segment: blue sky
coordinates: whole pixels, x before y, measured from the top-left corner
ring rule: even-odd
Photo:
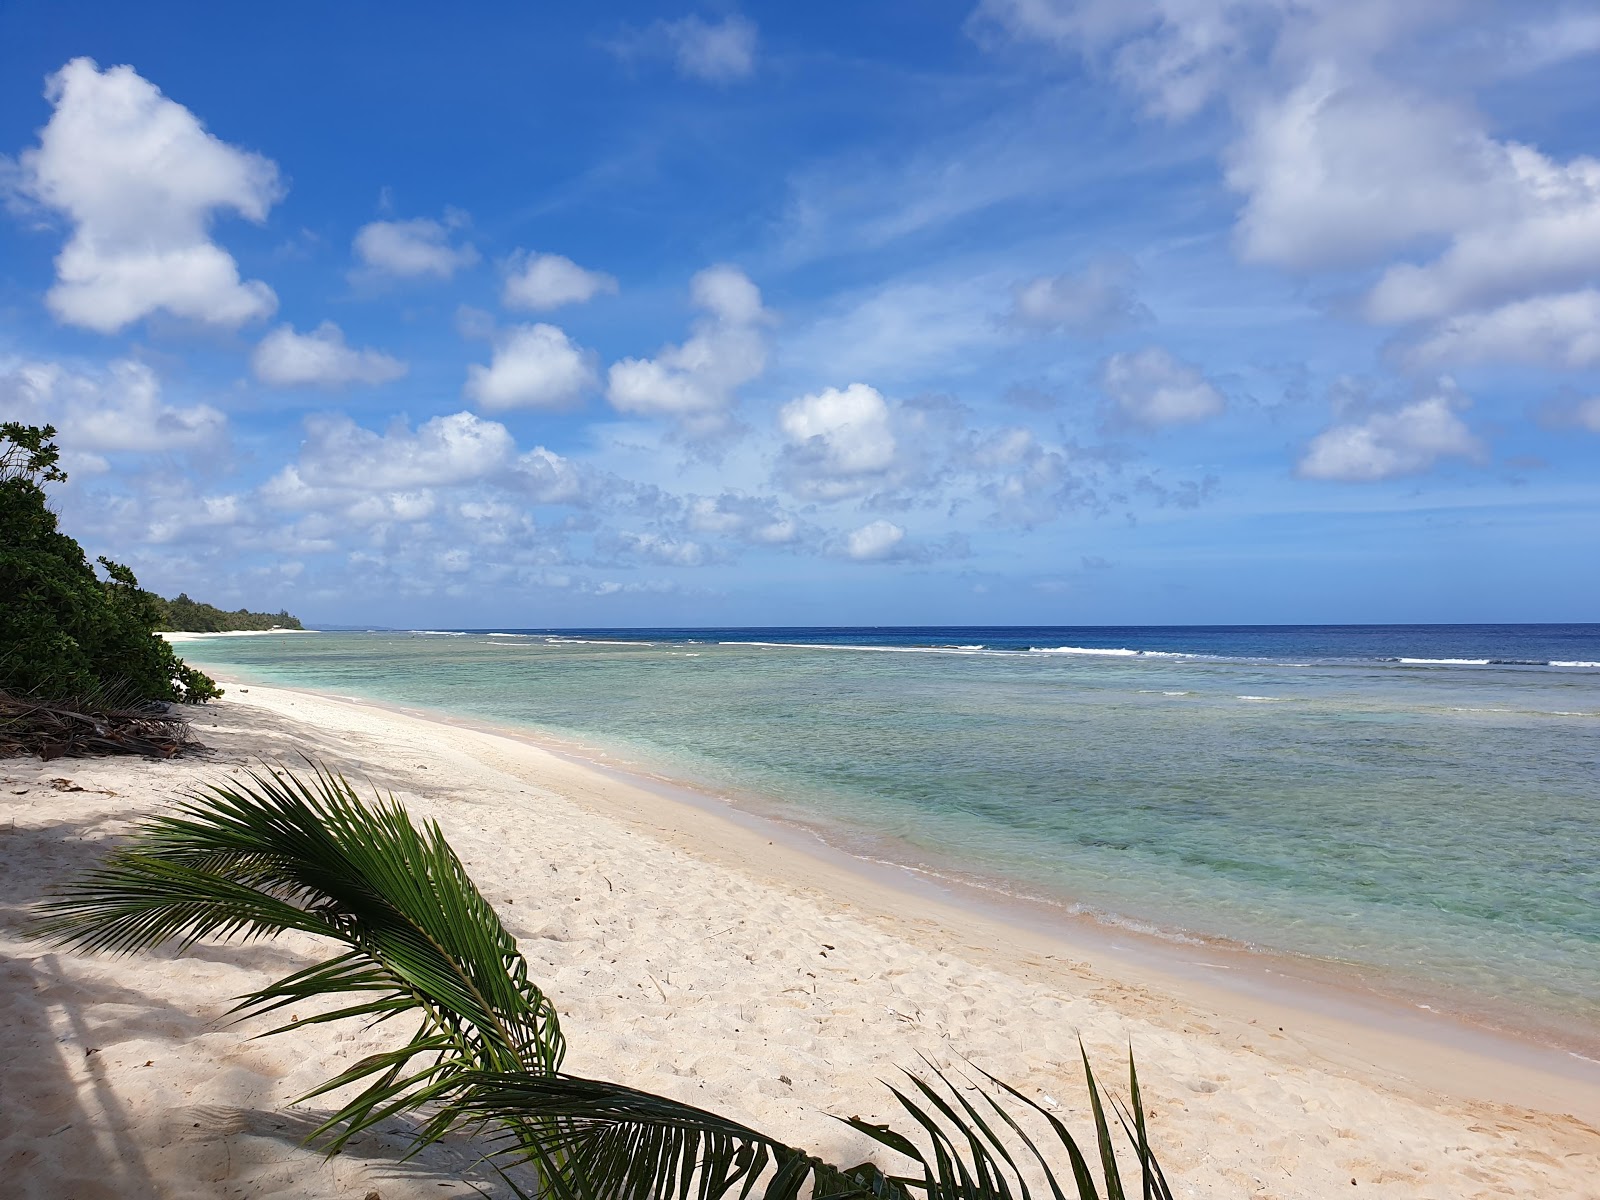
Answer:
[[[0,417],[56,424],[72,479],[55,496],[67,529],[159,590],[341,623],[507,625],[1322,622],[1594,619],[1600,571],[1600,16],[1590,4],[1417,0],[986,0],[864,5],[384,5],[91,5],[8,0],[0,20]]]

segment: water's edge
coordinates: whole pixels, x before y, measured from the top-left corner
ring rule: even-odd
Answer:
[[[959,868],[928,870],[926,848],[898,847],[892,837],[875,837],[869,846],[852,839],[849,830],[806,819],[795,806],[772,797],[721,788],[714,790],[620,757],[610,749],[529,724],[498,722],[434,707],[283,682],[230,665],[213,673],[225,684],[300,693],[339,703],[352,703],[446,726],[474,730],[528,744],[659,798],[767,834],[796,853],[819,858],[901,894],[948,905],[1000,924],[1060,941],[1082,956],[1128,964],[1164,976],[1308,1013],[1593,1084],[1600,1084],[1600,1031],[1555,1023],[1547,1013],[1473,1002],[1475,997],[1442,994],[1426,980],[1408,980],[1360,965],[1269,950],[1213,935],[1163,928],[1015,888],[1012,881]]]

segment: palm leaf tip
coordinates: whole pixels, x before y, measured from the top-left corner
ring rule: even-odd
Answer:
[[[839,1168],[736,1121],[670,1099],[605,1082],[568,1076],[481,1075],[473,1077],[455,1102],[464,1115],[495,1125],[493,1157],[504,1165],[534,1163],[545,1182],[542,1194],[552,1200],[709,1200],[727,1195],[764,1200],[796,1200],[808,1187],[814,1200],[1030,1200],[1041,1181],[1052,1200],[1100,1200],[1099,1186],[1079,1145],[1058,1118],[1020,1092],[983,1073],[989,1087],[966,1084],[929,1064],[930,1079],[908,1074],[909,1086],[889,1089],[914,1126],[913,1136],[856,1116],[839,1120],[911,1164],[911,1171],[897,1174],[871,1163]],[[1147,1200],[1172,1200],[1146,1142],[1134,1144]],[[1027,1132],[1027,1121],[1047,1127],[1051,1136],[1040,1138]]]

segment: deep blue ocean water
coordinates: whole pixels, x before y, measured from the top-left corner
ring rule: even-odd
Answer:
[[[831,840],[873,856],[1028,896],[1177,941],[1216,939],[1310,960],[1423,1004],[1477,1014],[1592,1053],[1600,1046],[1600,624],[1519,626],[921,628],[382,631],[213,639],[183,644],[184,657],[256,679],[431,708],[534,730],[596,747],[620,761],[817,828]]]

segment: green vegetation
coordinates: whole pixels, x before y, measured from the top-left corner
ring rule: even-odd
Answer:
[[[155,701],[201,702],[221,695],[213,680],[179,660],[168,643],[154,632],[160,619],[159,598],[139,588],[132,571],[103,557],[98,560],[107,577],[101,579],[76,541],[58,530],[57,516],[48,509],[44,484],[64,481],[52,426],[36,427],[8,422],[0,424],[0,597],[0,691],[51,701],[114,697],[118,705]]]
[[[167,631],[213,633],[245,630],[302,629],[301,621],[284,610],[276,614],[255,613],[242,608],[236,611],[227,611],[194,600],[181,592],[174,600],[156,599],[156,607],[160,615],[156,629]]]
[[[553,1200],[715,1200],[728,1195],[794,1200],[803,1192],[833,1200],[1031,1200],[1025,1176],[1045,1178],[1052,1200],[1099,1200],[1088,1159],[1056,1116],[992,1077],[968,1088],[940,1074],[891,1091],[913,1122],[914,1138],[852,1117],[847,1124],[915,1164],[912,1174],[890,1175],[872,1163],[842,1169],[723,1116],[618,1084],[562,1073],[565,1045],[555,1008],[528,976],[526,961],[434,822],[419,829],[395,800],[363,802],[342,777],[318,771],[313,778],[276,770],[194,793],[174,814],[149,820],[125,847],[41,907],[41,935],[81,949],[129,953],[211,937],[253,939],[293,930],[325,937],[337,947],[333,956],[244,996],[235,1011],[253,1017],[333,996],[345,1003],[299,1022],[410,1017],[418,1026],[404,1046],[358,1061],[304,1099],[358,1084],[362,1089],[317,1129],[335,1151],[355,1133],[389,1117],[417,1114],[419,1147],[460,1126],[487,1135],[489,1161],[533,1173],[535,1194]],[[1130,1068],[1128,1103],[1113,1109],[1139,1164],[1138,1192],[1124,1189],[1104,1106],[1085,1057],[1099,1171],[1108,1200],[1170,1200],[1171,1194],[1150,1147],[1136,1077]]]

